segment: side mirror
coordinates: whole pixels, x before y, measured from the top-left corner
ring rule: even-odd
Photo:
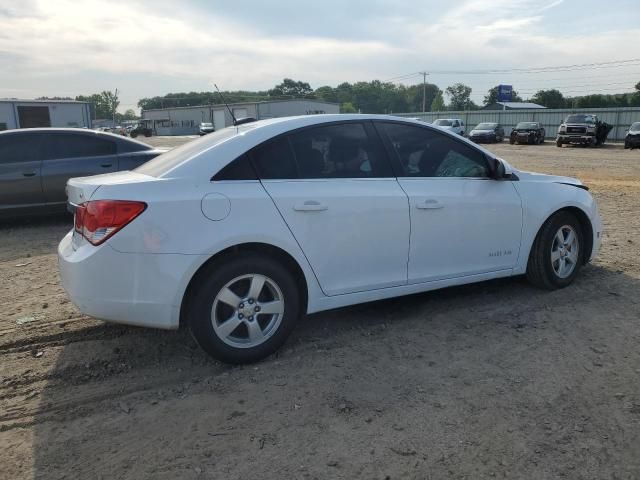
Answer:
[[[496,158],[490,158],[491,172],[491,178],[495,180],[499,180],[506,179],[511,177],[511,172],[507,170],[504,163],[500,159]]]

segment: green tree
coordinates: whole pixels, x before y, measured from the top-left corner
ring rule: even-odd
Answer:
[[[450,99],[450,108],[453,110],[467,110],[474,109],[475,106],[470,99],[470,96],[472,92],[472,88],[461,83],[457,83],[446,88],[446,92]]]
[[[330,86],[323,86],[316,89],[314,93],[317,98],[326,102],[339,103],[338,96],[336,91],[337,90]]]
[[[540,90],[530,99],[535,103],[550,108],[558,109],[568,107],[568,102],[564,97],[561,92],[556,89],[549,89],[547,90]]]
[[[490,105],[498,101],[498,92],[499,86],[495,86],[489,90],[487,94],[484,98],[484,106]],[[523,102],[522,98],[518,95],[517,91],[513,89],[512,92],[512,100],[510,101],[517,102]]]
[[[340,112],[343,113],[356,113],[358,112],[351,102],[346,102],[341,104],[340,108]]]
[[[431,104],[430,111],[435,112],[441,112],[446,110],[446,106],[444,101],[443,94],[441,90],[438,90],[438,92],[433,100]]]
[[[295,81],[286,77],[281,84],[277,85],[272,89],[268,91],[270,96],[281,97],[285,96],[288,97],[303,97],[308,96],[313,93],[313,90],[308,83],[300,81]]]

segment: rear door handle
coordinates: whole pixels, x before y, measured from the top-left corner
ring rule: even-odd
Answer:
[[[423,201],[416,204],[416,208],[421,209],[440,209],[444,207],[445,206],[438,201],[439,200],[432,199],[428,199]]]
[[[105,163],[100,165],[102,166],[100,167],[107,168],[112,166],[112,163]]]
[[[36,172],[32,171],[28,172],[23,172],[23,176],[26,177],[32,177],[36,175]]]
[[[293,206],[295,211],[324,211],[328,209],[328,206],[317,201],[312,200],[308,200],[303,203],[299,203]]]

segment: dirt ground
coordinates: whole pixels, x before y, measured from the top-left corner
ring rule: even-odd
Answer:
[[[0,478],[253,479],[297,478],[546,479],[638,479],[640,470],[640,151],[625,151],[618,145],[599,149],[557,148],[549,142],[541,146],[489,146],[519,168],[581,177],[597,197],[605,223],[604,245],[597,260],[583,270],[573,287],[554,292],[538,291],[519,278],[488,282],[315,314],[303,320],[280,354],[251,367],[230,367],[206,358],[187,333],[155,331],[107,324],[81,315],[67,299],[58,279],[55,247],[70,226],[69,217],[16,221],[0,227]],[[170,147],[181,139],[153,139],[156,144]]]

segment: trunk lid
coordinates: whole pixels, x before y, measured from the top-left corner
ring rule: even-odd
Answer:
[[[114,185],[119,185],[131,183],[136,183],[152,181],[157,181],[157,178],[131,171],[122,171],[118,172],[92,176],[72,178],[67,181],[66,191],[69,205],[71,210],[76,206],[90,200],[95,193],[101,186]]]

